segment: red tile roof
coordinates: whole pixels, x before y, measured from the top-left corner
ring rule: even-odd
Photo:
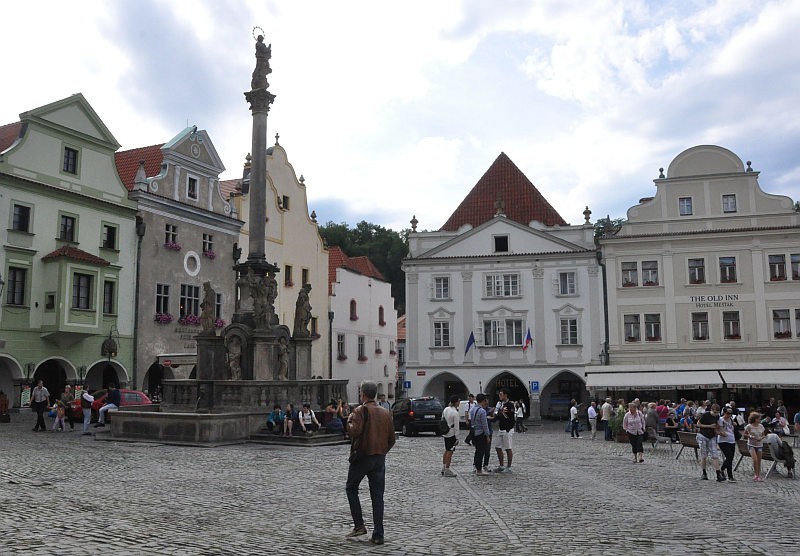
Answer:
[[[441,231],[456,231],[466,223],[476,227],[493,218],[496,212],[495,204],[498,199],[502,199],[506,216],[511,219],[526,226],[534,220],[548,226],[568,224],[563,219],[505,153],[501,153],[464,199],[442,227]]]
[[[0,152],[2,152],[12,145],[19,136],[22,126],[22,122],[16,122],[0,126]]]
[[[115,153],[115,160],[118,173],[122,182],[129,191],[133,189],[135,177],[141,160],[145,161],[145,172],[148,177],[152,177],[158,175],[163,159],[163,154],[161,150],[163,144],[148,146]]]
[[[340,247],[336,246],[328,247],[329,251],[329,295],[332,295],[332,285],[336,280],[336,269],[341,268],[350,270],[366,276],[374,278],[382,281],[386,281],[384,277],[368,257],[364,256],[352,257],[348,257]]]
[[[68,259],[96,265],[101,266],[107,266],[111,264],[110,262],[100,257],[91,254],[72,246],[66,245],[44,256],[41,260],[45,261],[54,260],[63,257]]]
[[[404,315],[399,317],[397,321],[397,340],[402,341],[406,340],[406,316]]]
[[[229,199],[231,194],[232,193],[240,191],[240,187],[241,179],[232,179],[230,180],[221,180],[219,183],[220,190],[224,199]]]

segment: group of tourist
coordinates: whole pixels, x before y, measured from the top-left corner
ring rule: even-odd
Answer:
[[[628,436],[635,464],[644,462],[643,442],[649,438],[657,438],[661,430],[677,443],[679,431],[696,433],[701,470],[701,479],[708,480],[707,464],[710,458],[718,482],[735,481],[733,474],[733,461],[736,451],[736,442],[741,438],[745,439],[753,464],[754,473],[753,481],[762,483],[761,462],[763,451],[772,445],[772,452],[784,462],[789,478],[794,476],[794,458],[791,446],[780,437],[791,434],[783,402],[772,399],[762,411],[751,410],[746,418],[733,400],[722,406],[712,400],[697,402],[681,399],[680,403],[672,404],[667,399],[643,404],[638,398],[627,404],[621,398],[614,407],[611,398],[607,398],[597,413],[594,401],[586,412],[593,431],[597,428],[592,422],[599,414],[601,426],[605,428],[607,440],[612,438],[612,418],[624,413],[621,423],[622,429]],[[793,418],[795,434],[800,434],[800,410]]]
[[[70,430],[74,430],[73,404],[76,398],[70,384],[66,385],[61,395],[51,403],[51,396],[49,391],[44,385],[43,380],[39,380],[31,392],[31,408],[36,414],[36,423],[33,428],[33,432],[43,432],[47,430],[47,426],[45,422],[45,411],[53,420],[51,427],[52,432],[66,431],[66,425],[69,424]],[[108,392],[103,405],[98,412],[98,422],[94,427],[104,427],[108,411],[119,408],[121,404],[121,392],[112,384],[108,384]],[[90,390],[84,388],[80,394],[81,408],[83,416],[83,435],[92,435],[89,430],[92,416],[92,406],[95,399]]]

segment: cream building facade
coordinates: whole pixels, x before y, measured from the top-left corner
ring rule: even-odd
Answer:
[[[772,396],[797,404],[800,385],[800,216],[789,197],[764,193],[758,182],[759,174],[732,152],[717,146],[705,145],[691,148],[678,155],[655,182],[656,194],[628,210],[627,221],[615,235],[600,239],[607,280],[609,365],[587,373],[587,386],[601,397],[609,392],[638,392],[653,397],[730,398],[756,404]]]
[[[309,298],[312,309],[310,328],[312,335],[312,375],[331,379],[331,361],[329,356],[330,324],[328,316],[328,252],[319,233],[315,213],[309,214],[305,181],[303,177],[298,178],[284,148],[278,143],[276,138],[275,145],[267,149],[267,193],[265,252],[267,261],[276,264],[281,271],[277,278],[280,288],[275,304],[275,310],[282,324],[292,325],[298,293],[304,283],[311,283],[312,289]],[[247,220],[250,198],[247,192],[249,167],[249,157],[242,180],[228,180],[222,183],[223,188],[230,196],[237,213]],[[247,246],[249,242],[249,224],[245,221],[240,234],[238,245]],[[242,261],[248,257],[244,251]]]

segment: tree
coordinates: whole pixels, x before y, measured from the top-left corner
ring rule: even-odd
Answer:
[[[609,216],[598,219],[594,225],[594,235],[595,241],[603,237],[610,236],[616,234],[622,226],[623,224],[627,223],[627,220],[623,218],[617,218],[613,219]]]
[[[391,291],[398,313],[403,315],[405,302],[405,282],[404,273],[401,269],[402,261],[408,254],[408,229],[399,233],[365,221],[360,221],[354,228],[350,228],[346,223],[327,222],[324,226],[319,227],[320,234],[328,246],[338,246],[350,257],[367,256],[391,285]]]

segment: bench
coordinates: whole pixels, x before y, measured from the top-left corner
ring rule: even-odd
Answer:
[[[765,479],[769,477],[773,470],[776,470],[778,463],[786,465],[785,459],[780,458],[772,449],[772,444],[767,444],[762,451],[762,461],[767,461],[772,462],[772,464],[764,476]],[[738,469],[739,465],[744,457],[751,457],[746,439],[739,439],[736,444],[740,455],[739,460],[734,468],[734,470]]]
[[[697,439],[697,433],[694,433],[682,431],[678,431],[679,440],[681,444],[681,448],[676,456],[676,460],[678,459],[685,448],[689,447],[694,449],[696,459],[699,459],[698,451],[699,449],[699,445]]]

